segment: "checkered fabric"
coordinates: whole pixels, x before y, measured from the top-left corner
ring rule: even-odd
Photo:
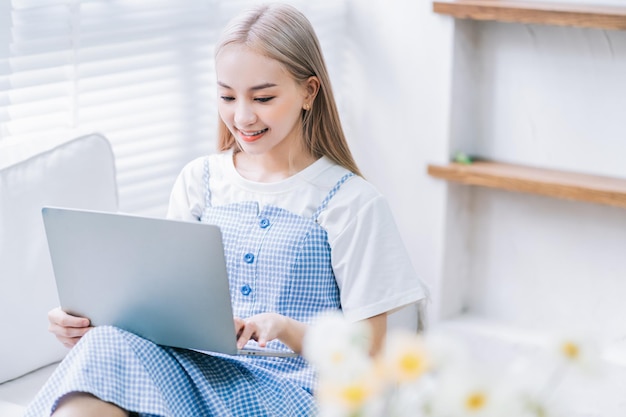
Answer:
[[[315,380],[314,371],[303,358],[249,357],[241,356],[233,357],[160,346],[130,333],[110,326],[102,326],[92,330],[75,346],[28,408],[25,417],[49,416],[63,396],[71,392],[87,392],[143,416],[310,416],[317,412],[312,394]],[[304,218],[281,208],[271,206],[260,208],[256,202],[245,202],[216,207],[210,205],[208,165],[205,165],[206,205],[201,221],[219,225],[222,229],[234,312],[235,316],[246,318],[262,312],[276,312],[308,324],[321,311],[340,308],[339,292],[331,266],[330,250],[325,230],[315,222],[317,217],[346,180],[354,174],[348,174],[340,179],[321,204],[312,218]],[[268,347],[286,350],[286,346],[278,341],[271,341]]]

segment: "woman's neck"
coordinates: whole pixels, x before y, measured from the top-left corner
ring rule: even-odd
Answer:
[[[290,155],[277,155],[270,153],[255,155],[243,152],[238,152],[233,155],[233,162],[238,173],[243,177],[252,181],[266,183],[277,182],[288,178],[296,174],[311,165],[317,159],[304,150],[300,152],[294,152]]]

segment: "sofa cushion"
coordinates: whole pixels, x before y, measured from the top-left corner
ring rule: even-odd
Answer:
[[[8,402],[0,400],[0,416],[5,417],[22,417],[24,414],[25,408],[21,406]]]
[[[0,344],[0,383],[14,378],[61,359],[67,350],[48,332],[47,312],[59,304],[40,209],[46,205],[109,211],[117,211],[117,192],[113,154],[109,143],[102,135],[92,134],[59,144],[51,148],[43,142],[37,150],[31,141],[22,148],[15,144],[4,148],[0,142],[0,239],[0,332],[4,341]],[[19,157],[19,161],[8,162],[11,156]]]
[[[54,363],[10,381],[0,384],[0,416],[5,417],[11,414],[4,414],[3,406],[9,409],[17,410],[22,409],[22,411],[18,416],[22,416],[24,412],[23,410],[32,400],[52,374],[58,365],[58,363]]]

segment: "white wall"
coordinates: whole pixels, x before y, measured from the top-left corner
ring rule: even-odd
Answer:
[[[367,177],[388,196],[418,273],[433,289],[432,317],[437,320],[469,313],[519,328],[552,330],[566,326],[597,332],[610,341],[626,334],[621,318],[626,312],[619,299],[626,293],[626,267],[621,254],[626,252],[626,210],[603,206],[455,185],[427,177],[427,163],[444,163],[458,150],[507,162],[626,178],[626,68],[626,32],[533,25],[462,21],[431,13],[431,2],[395,0],[375,8],[368,2],[352,1],[350,27],[356,47],[351,85],[352,97],[347,121],[352,148]]]
[[[451,137],[451,151],[461,150],[495,160],[549,168],[626,178],[626,166],[623,162],[626,149],[626,32],[531,25],[458,21],[456,25],[455,69]],[[626,265],[622,259],[626,249],[626,210],[590,204],[488,190],[460,191],[453,186],[450,190],[450,210],[463,216],[449,216],[448,223],[463,231],[466,244],[461,248],[453,242],[456,233],[447,233],[448,254],[463,259],[462,268],[449,268],[444,278],[462,285],[464,296],[457,296],[445,314],[449,316],[465,311],[517,326],[550,330],[571,326],[596,332],[611,340],[626,336],[626,329],[621,320],[626,311],[621,305],[621,295],[626,294]]]
[[[443,281],[457,283],[462,290],[454,289],[441,294],[447,319],[460,313],[496,327],[490,343],[482,342],[478,349],[493,352],[493,345],[502,345],[503,335],[531,333],[540,336],[581,335],[598,344],[611,364],[624,364],[624,342],[626,335],[624,295],[626,291],[626,209],[485,189],[465,189],[459,193],[457,187],[450,187],[446,259],[455,258],[462,269],[450,268],[444,272]],[[626,31],[621,31],[497,23],[457,22],[451,144],[451,151],[459,149],[497,160],[549,168],[626,178],[626,167],[623,163],[626,143]],[[605,369],[604,377],[587,390],[573,384],[565,395],[573,408],[608,417],[624,415],[623,403],[618,402],[626,385],[626,367],[615,366]],[[455,243],[459,230],[463,232],[464,246]]]
[[[364,61],[364,73],[394,89],[375,95],[386,99],[382,109],[363,103],[360,123],[358,153],[365,161],[366,174],[389,196],[417,268],[433,289],[432,325],[445,327],[463,336],[480,357],[505,367],[524,354],[536,354],[536,342],[563,335],[586,335],[589,341],[598,342],[610,364],[626,364],[626,305],[622,302],[626,291],[626,209],[453,184],[426,178],[425,167],[429,162],[444,163],[458,150],[506,162],[626,178],[626,52],[626,32],[531,25],[465,21],[431,15],[428,2],[403,3],[395,2],[369,15],[363,9],[356,27],[361,29],[364,40],[382,37],[384,47],[374,41],[371,56],[386,51],[394,66],[385,72],[379,62]],[[623,391],[626,387],[626,367],[612,366],[591,387],[581,388],[576,380],[563,385],[562,394],[573,409],[607,417],[624,415]],[[385,187],[391,177],[398,183]]]
[[[450,84],[452,65],[452,20],[432,14],[430,1],[401,0],[369,2],[355,0],[350,3],[350,20],[348,25],[354,43],[350,79],[349,108],[343,108],[351,148],[365,176],[383,192],[389,201],[417,272],[433,292],[437,292],[438,279],[442,264],[445,211],[445,185],[426,176],[426,167],[429,162],[442,162],[448,159],[448,131],[450,104]]]

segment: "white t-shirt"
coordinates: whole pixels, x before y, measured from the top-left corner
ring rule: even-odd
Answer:
[[[426,289],[416,275],[402,241],[386,200],[373,186],[361,177],[355,176],[344,183],[319,216],[318,223],[327,231],[331,252],[332,266],[340,292],[342,309],[345,317],[352,321],[362,320],[418,301],[426,296]],[[209,155],[209,183],[212,207],[246,201],[257,201],[260,207],[271,205],[283,208],[301,216],[310,218],[340,178],[347,173],[346,169],[323,157],[305,169],[284,180],[271,183],[261,183],[247,180],[236,171],[231,152]],[[204,156],[187,164],[178,177],[172,191],[168,213],[169,218],[192,221],[199,221],[205,205]]]

